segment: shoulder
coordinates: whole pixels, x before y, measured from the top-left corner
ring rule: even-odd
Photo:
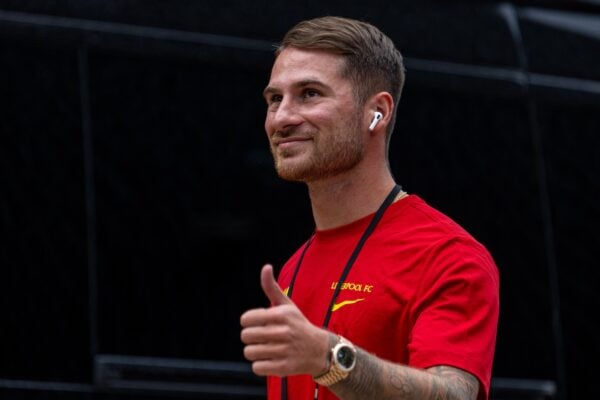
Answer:
[[[451,218],[445,214],[428,204],[417,195],[412,195],[403,200],[404,204],[399,204],[393,210],[392,219],[398,222],[406,224],[407,228],[414,230],[420,230],[425,234],[427,233],[433,236],[462,236],[471,237],[468,232]]]
[[[422,273],[437,276],[444,273],[456,272],[473,274],[477,271],[486,275],[494,281],[498,280],[495,262],[485,246],[476,239],[453,219],[429,205],[416,195],[412,195],[390,210],[390,215],[382,230],[383,235],[402,251],[401,257],[414,254]]]
[[[437,247],[447,242],[455,242],[481,249],[485,248],[461,226],[448,216],[429,205],[416,195],[412,195],[389,208],[389,213],[382,222],[381,230],[385,233],[385,236],[393,240],[401,239],[419,246],[430,247]]]

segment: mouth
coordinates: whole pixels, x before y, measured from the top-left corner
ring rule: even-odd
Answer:
[[[273,140],[273,145],[278,148],[286,148],[291,147],[297,144],[301,144],[309,141],[313,139],[306,137],[287,137],[285,138],[277,138]]]

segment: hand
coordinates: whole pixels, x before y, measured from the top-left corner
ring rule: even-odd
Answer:
[[[273,275],[273,269],[271,265],[265,265],[261,272],[261,285],[265,294],[272,304],[271,308],[262,308],[249,310],[241,316],[241,340],[245,344],[244,355],[252,364],[253,371],[258,375],[266,375],[283,376],[301,374],[319,375],[327,370],[328,366],[327,356],[329,349],[329,333],[309,322],[295,304],[280,289]]]

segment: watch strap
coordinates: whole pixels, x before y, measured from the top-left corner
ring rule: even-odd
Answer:
[[[339,335],[339,339],[335,346],[330,350],[330,367],[328,371],[323,374],[313,378],[316,383],[323,386],[330,386],[346,378],[349,374],[351,370],[354,366],[350,369],[345,369],[341,367],[335,358],[335,351],[340,345],[344,345],[348,346],[353,350],[356,356],[356,351],[352,343],[346,339]]]

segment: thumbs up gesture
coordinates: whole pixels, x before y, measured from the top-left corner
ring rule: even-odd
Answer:
[[[297,306],[282,292],[273,275],[273,266],[265,265],[261,271],[260,281],[262,289],[273,306],[266,308],[260,308],[247,311],[241,317],[241,340],[245,344],[244,355],[252,364],[253,371],[258,375],[283,376],[301,374],[319,375],[328,369],[328,351],[330,347],[330,334],[325,330],[314,325],[305,317]]]
[[[268,264],[262,267],[261,273],[260,280],[263,291],[273,306],[277,306],[281,305],[288,304],[292,305],[293,303],[282,291],[279,286],[274,277],[273,271],[273,267]]]

